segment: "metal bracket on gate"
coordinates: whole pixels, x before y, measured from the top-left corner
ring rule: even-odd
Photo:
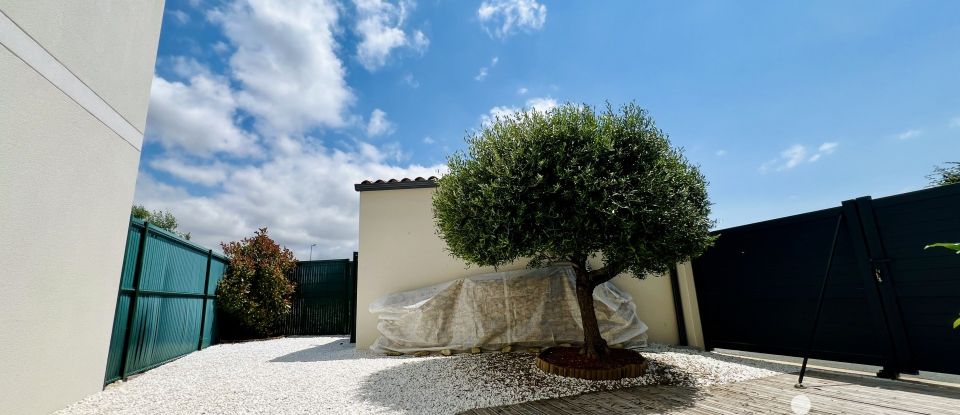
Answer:
[[[892,260],[888,258],[881,258],[879,259],[870,259],[874,273],[874,276],[877,283],[878,284],[882,283],[883,281],[881,274],[881,268],[880,263],[888,263]]]

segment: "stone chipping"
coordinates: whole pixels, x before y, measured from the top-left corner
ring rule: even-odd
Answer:
[[[642,385],[683,385],[697,388],[764,377],[792,371],[790,366],[654,344],[639,350],[650,362],[648,373],[643,377],[618,381],[591,381],[565,378],[540,372],[534,365],[535,355],[524,348],[521,352],[458,353],[448,357],[436,352],[423,357],[385,355],[365,350],[357,350],[342,337],[291,337],[243,343],[216,345],[166,364],[123,382],[112,384],[103,391],[61,410],[58,414],[169,414],[192,413],[217,414],[451,414],[473,408],[494,406]]]

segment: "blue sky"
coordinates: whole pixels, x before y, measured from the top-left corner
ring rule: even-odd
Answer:
[[[558,2],[527,0],[446,1],[355,1],[167,0],[136,199],[151,209],[170,209],[198,242],[211,246],[251,234],[255,228],[268,225],[274,237],[304,258],[315,242],[314,257],[345,257],[356,248],[358,198],[351,185],[363,179],[437,174],[448,154],[462,148],[465,133],[495,115],[571,102],[598,105],[634,101],[649,110],[659,125],[706,175],[719,229],[833,206],[843,200],[865,195],[882,196],[923,188],[934,165],[960,158],[960,2],[654,2],[650,1]]]

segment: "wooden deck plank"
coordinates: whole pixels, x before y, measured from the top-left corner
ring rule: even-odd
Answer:
[[[816,395],[876,406],[891,411],[896,410],[924,414],[960,414],[960,391],[952,391],[948,388],[932,385],[928,388],[923,388],[919,385],[904,382],[856,376],[841,378],[833,376],[822,376],[818,373],[805,383],[806,388],[797,390],[809,395]],[[776,388],[790,387],[782,379],[760,379],[759,384],[769,385]]]
[[[686,415],[774,414],[789,415],[793,413],[790,407],[792,399],[801,393],[811,400],[811,414],[838,415],[870,415],[879,413],[909,415],[960,415],[960,389],[914,382],[893,381],[843,373],[811,371],[805,379],[805,389],[795,389],[796,374],[786,374],[700,389],[675,386],[651,386],[622,389],[463,412],[474,415],[505,414],[515,415],[576,414],[619,415],[656,413]]]
[[[876,413],[879,408],[874,406],[828,396],[810,394],[808,389],[796,389],[792,386],[786,387],[780,387],[768,385],[761,383],[752,383],[744,387],[727,389],[727,393],[748,394],[758,394],[766,400],[769,407],[774,408],[790,408],[792,400],[798,395],[803,394],[811,401],[811,408],[819,413],[835,415],[871,413]],[[894,415],[917,415],[917,413],[904,410],[892,409],[885,412]]]

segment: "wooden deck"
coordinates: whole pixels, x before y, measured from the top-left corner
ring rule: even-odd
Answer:
[[[904,381],[893,381],[871,377],[824,371],[808,371],[804,389],[795,389],[796,374],[787,374],[701,389],[673,386],[659,386],[639,387],[530,402],[514,405],[470,410],[463,413],[474,415],[540,415],[587,414],[610,415],[633,414],[688,414],[692,415],[739,414],[804,414],[802,408],[792,409],[791,402],[798,396],[805,396],[809,401],[797,398],[798,403],[809,402],[809,414],[847,414],[851,415],[902,414],[960,415],[960,389],[956,388]]]

